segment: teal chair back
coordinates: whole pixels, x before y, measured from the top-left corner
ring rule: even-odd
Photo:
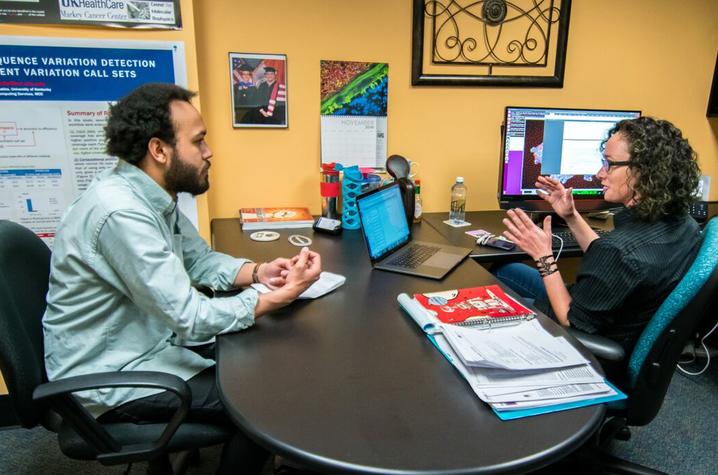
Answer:
[[[704,228],[701,247],[696,258],[684,277],[659,308],[639,338],[631,355],[628,366],[628,383],[629,397],[626,414],[629,425],[645,425],[653,419],[659,410],[681,353],[686,343],[702,320],[715,311],[714,306],[718,292],[718,218],[713,218]]]

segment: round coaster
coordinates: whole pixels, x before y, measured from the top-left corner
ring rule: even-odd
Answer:
[[[264,242],[269,241],[273,241],[279,239],[280,235],[278,232],[270,231],[257,231],[250,234],[250,239],[257,241],[261,241]]]
[[[288,239],[291,244],[298,247],[303,247],[310,246],[313,242],[311,238],[303,235],[299,235],[295,234],[296,235],[290,235]]]

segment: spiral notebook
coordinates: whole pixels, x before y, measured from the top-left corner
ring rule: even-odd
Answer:
[[[491,285],[437,292],[414,294],[413,298],[420,306],[424,310],[440,322],[464,326],[495,326],[516,323],[534,318],[536,314],[503,291],[499,285]]]

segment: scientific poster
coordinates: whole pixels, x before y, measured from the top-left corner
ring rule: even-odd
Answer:
[[[0,23],[50,24],[102,25],[112,27],[129,27],[170,29],[180,29],[182,25],[181,20],[179,0],[0,0]]]
[[[0,37],[0,219],[9,219],[30,228],[52,247],[56,228],[65,209],[89,184],[97,173],[114,165],[118,159],[106,155],[104,133],[109,105],[141,84],[152,82],[167,82],[187,86],[183,44],[179,42],[154,42],[16,37]],[[183,197],[180,201],[181,210],[197,225],[197,213],[194,199]]]
[[[388,64],[341,61],[321,61],[321,163],[338,162],[346,166],[357,165],[361,167],[384,168],[387,155],[387,111],[388,89]]]

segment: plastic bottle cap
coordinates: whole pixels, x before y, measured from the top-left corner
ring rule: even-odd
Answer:
[[[456,182],[458,183],[462,183],[464,182],[464,178],[461,176],[457,176],[456,178]]]

